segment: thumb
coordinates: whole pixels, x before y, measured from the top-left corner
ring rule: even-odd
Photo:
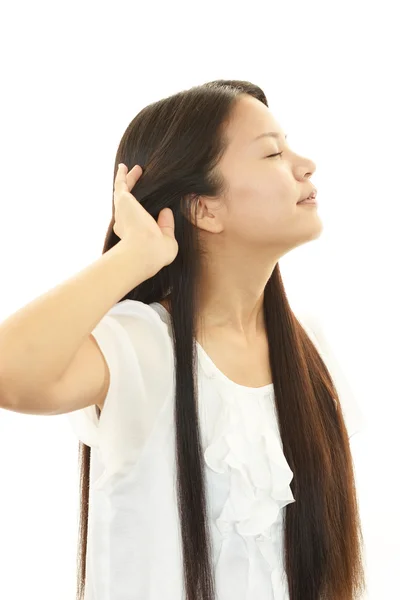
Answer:
[[[175,225],[173,213],[170,208],[165,208],[160,211],[157,222],[158,225],[164,234],[174,239],[175,239],[174,233]]]

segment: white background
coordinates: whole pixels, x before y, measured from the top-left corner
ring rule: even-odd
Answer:
[[[395,2],[227,2],[65,2],[15,2],[0,9],[1,101],[0,116],[0,226],[0,320],[99,258],[111,214],[114,157],[124,129],[143,106],[177,91],[218,78],[247,79],[261,86],[292,148],[312,158],[318,167],[312,181],[318,189],[319,212],[325,228],[320,238],[285,256],[280,263],[291,306],[305,306],[317,313],[348,377],[369,425],[352,439],[366,548],[368,599],[378,600],[398,598],[399,544],[400,525],[397,488],[398,479],[399,365],[399,284],[399,118],[398,57],[400,52]],[[78,443],[65,416],[37,417],[0,410],[0,565],[0,597],[5,600],[35,599],[64,600],[74,598],[78,521]]]

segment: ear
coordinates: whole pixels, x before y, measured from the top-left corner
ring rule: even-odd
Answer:
[[[223,214],[223,208],[221,205],[221,200],[218,198],[211,198],[203,196],[197,196],[194,194],[190,194],[186,201],[190,202],[191,212],[190,220],[192,224],[205,231],[212,233],[221,233],[224,229],[222,220]]]

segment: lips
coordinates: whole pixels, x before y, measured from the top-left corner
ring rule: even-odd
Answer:
[[[304,198],[303,198],[296,203],[298,204],[307,200],[314,200],[316,199],[317,191],[315,188],[308,197]]]
[[[317,206],[317,201],[314,199],[306,199],[304,200],[299,202],[298,205],[310,205]]]

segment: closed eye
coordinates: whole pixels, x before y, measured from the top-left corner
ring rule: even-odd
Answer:
[[[281,153],[278,153],[265,157],[266,158],[272,157],[279,156],[283,154],[283,152],[279,152]]]

